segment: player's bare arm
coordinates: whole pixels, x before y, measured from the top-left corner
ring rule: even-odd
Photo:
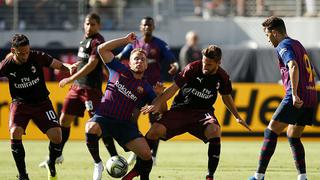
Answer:
[[[232,96],[230,94],[228,95],[221,95],[222,97],[223,102],[231,113],[233,114],[236,119],[236,121],[242,125],[243,126],[250,131],[252,131],[249,127],[249,126],[241,117],[238,112],[236,107],[235,106]]]
[[[148,105],[141,108],[141,112],[144,114],[152,112],[160,112],[161,114],[162,109],[162,105],[167,102],[170,98],[174,96],[175,94],[179,89],[179,88],[174,81],[173,84],[169,87],[159,96],[153,100],[152,105]]]
[[[300,108],[303,104],[303,102],[297,94],[297,90],[299,81],[299,68],[297,62],[294,60],[292,60],[288,62],[289,72],[289,74],[291,81],[292,92],[293,104],[296,108]]]
[[[127,44],[130,43],[134,42],[136,40],[136,36],[135,33],[132,32],[123,37],[111,40],[103,43],[99,45],[97,49],[100,56],[104,63],[108,63],[111,62],[114,57],[114,55],[111,51],[116,48]]]
[[[60,70],[61,71],[67,72],[71,74],[72,74],[72,65],[65,63],[63,63],[56,59],[53,59],[53,60],[50,66],[51,68]]]
[[[99,59],[95,56],[91,55],[87,64],[81,68],[81,69],[71,76],[63,79],[59,82],[59,86],[62,87],[64,87],[66,84],[71,83],[76,80],[87,75],[93,70],[94,70],[98,63]],[[73,67],[75,66],[73,65],[72,65]]]

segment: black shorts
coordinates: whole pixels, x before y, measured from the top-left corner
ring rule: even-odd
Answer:
[[[98,122],[102,130],[102,136],[105,137],[112,137],[117,141],[119,145],[123,147],[125,151],[129,151],[128,150],[125,146],[126,144],[135,139],[143,136],[139,130],[138,129],[136,123],[132,122],[129,120],[120,120],[103,116],[98,115],[95,115],[88,121],[93,122]]]
[[[17,126],[21,127],[25,130],[31,118],[36,125],[44,134],[51,128],[56,127],[60,127],[59,122],[58,116],[56,114],[53,108],[52,104],[50,100],[47,100],[36,104],[27,104],[19,102],[12,102],[12,103],[10,107],[10,112],[9,129],[13,127],[17,127]]]
[[[166,137],[162,140],[167,140],[173,137],[187,132],[201,140],[206,143],[208,138],[204,135],[204,131],[207,126],[211,124],[216,124],[220,126],[217,119],[212,111],[206,110],[202,110],[190,109],[188,110],[170,110],[164,113],[161,119],[155,122],[155,123],[159,123],[165,126],[167,130],[166,133]],[[205,116],[209,114],[209,117]]]
[[[287,103],[282,101],[278,107],[273,115],[272,119],[276,121],[294,125],[305,126],[307,125],[311,126],[315,115],[315,108],[307,108],[303,107],[299,108],[294,107],[291,103]]]

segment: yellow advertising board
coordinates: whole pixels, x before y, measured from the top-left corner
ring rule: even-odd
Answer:
[[[224,105],[220,97],[219,96],[214,106],[215,108],[215,114],[222,128],[222,131],[225,136],[252,136],[262,134],[272,116],[273,113],[280,102],[284,94],[284,90],[282,86],[278,84],[248,83],[233,83],[233,94],[236,105],[241,116],[246,120],[253,132],[254,133],[250,133],[236,122],[232,115],[229,112]],[[9,117],[9,108],[11,100],[8,83],[4,82],[0,84],[0,139],[9,139],[8,121]],[[47,87],[51,93],[50,98],[57,113],[61,110],[64,98],[68,91],[69,87],[59,88],[57,82],[48,82]],[[85,117],[76,119],[71,129],[70,139],[79,140],[84,140],[84,131],[85,123],[89,118],[88,114],[85,114]],[[26,135],[22,138],[27,139],[46,139],[46,136],[30,121],[26,131]],[[309,136],[320,136],[320,122],[319,99],[318,97],[318,103],[316,117],[313,126],[305,128],[305,133]],[[139,117],[139,128],[145,134],[149,127],[148,117],[145,114]],[[189,134],[185,134],[174,138],[177,140],[192,140],[196,139]],[[320,96],[320,86],[318,86],[318,96]],[[165,86],[167,87],[171,84],[166,82]],[[168,105],[170,106],[172,100],[171,98]]]

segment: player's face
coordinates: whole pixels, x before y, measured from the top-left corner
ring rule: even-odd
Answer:
[[[93,35],[98,33],[100,29],[100,24],[98,24],[96,20],[92,18],[86,18],[84,23],[85,37],[89,37]]]
[[[271,32],[273,31],[271,31],[266,28],[264,30],[268,40],[268,42],[270,42],[272,46],[277,47],[278,43],[278,42],[275,37],[273,33]]]
[[[14,59],[20,64],[26,63],[27,62],[30,51],[30,46],[28,45],[24,46],[23,46],[15,48],[11,48],[11,51],[14,55]]]
[[[202,62],[202,72],[204,75],[208,75],[216,73],[216,71],[217,71],[220,64],[221,64],[221,60],[217,61],[213,59],[208,58],[204,56],[203,55]]]
[[[133,53],[130,57],[129,65],[131,70],[136,73],[141,74],[146,70],[148,66],[147,61],[147,59],[144,53],[138,52],[134,52],[136,53]]]
[[[140,24],[140,31],[146,36],[151,36],[154,29],[154,22],[151,20],[149,20],[143,19]]]

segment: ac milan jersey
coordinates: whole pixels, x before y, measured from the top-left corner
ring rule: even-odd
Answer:
[[[140,48],[144,49],[147,53],[148,63],[148,67],[144,74],[144,76],[151,85],[155,85],[157,81],[161,82],[162,81],[161,74],[161,65],[162,61],[166,61],[170,64],[174,62],[176,58],[175,57],[171,51],[166,43],[160,39],[156,37],[152,38],[151,42],[145,43],[142,37],[138,39],[132,44],[128,44],[121,53],[121,57],[128,59],[132,50],[136,48]]]
[[[202,72],[202,61],[196,61],[189,64],[175,77],[175,83],[181,88],[177,96],[176,95],[172,104],[171,109],[179,109],[183,108],[192,109],[213,109],[213,105],[216,100],[218,91],[222,95],[226,95],[231,93],[232,89],[231,82],[228,74],[227,74],[220,66],[215,74],[205,75]]]
[[[112,118],[123,120],[129,120],[132,116],[134,109],[141,106],[152,102],[156,95],[151,86],[146,80],[142,79],[135,79],[131,71],[126,67],[118,61],[112,60],[111,62],[106,64],[109,71],[109,77],[106,90],[104,95],[102,98],[101,103],[96,114],[106,116]]]
[[[40,102],[48,98],[49,92],[47,89],[44,78],[44,75],[42,67],[49,67],[54,59],[51,56],[43,52],[37,51],[30,51],[28,59],[26,63],[20,65],[16,64],[13,58],[13,54],[9,56],[0,63],[0,77],[4,76],[8,78],[9,82],[10,93],[13,101],[19,101],[27,103],[35,103]]]
[[[299,80],[297,92],[300,99],[304,102],[303,107],[314,107],[317,102],[317,95],[315,86],[315,82],[313,74],[313,66],[310,61],[306,51],[299,41],[290,38],[286,38],[280,42],[276,48],[277,56],[278,54],[279,64],[282,79],[286,92],[284,99],[284,101],[288,103],[292,103],[292,91],[291,80],[289,75],[289,71],[288,62],[294,60],[296,61],[299,67]]]
[[[88,37],[84,39],[80,42],[80,45],[78,51],[78,60],[80,63],[78,67],[77,68],[78,72],[84,66],[88,63],[90,55],[91,56],[95,56],[99,59],[98,63],[94,69],[88,74],[87,75],[80,78],[75,81],[75,84],[82,86],[88,86],[88,87],[101,89],[102,85],[103,76],[102,73],[102,60],[101,62],[100,57],[97,53],[97,46],[103,43],[104,39],[102,35],[98,33],[90,37]]]

